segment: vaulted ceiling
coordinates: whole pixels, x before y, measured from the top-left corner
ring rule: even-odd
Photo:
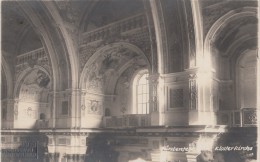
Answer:
[[[74,53],[68,51],[69,55],[76,55],[81,40],[81,36],[83,33],[92,31],[98,28],[120,20],[127,17],[137,14],[141,12],[145,12],[143,0],[89,0],[85,1],[81,0],[65,0],[61,1],[24,1],[20,2],[16,1],[6,1],[2,2],[2,48],[4,57],[11,65],[15,56],[46,46],[42,37],[42,30],[37,30],[37,26],[32,22],[37,16],[40,21],[38,25],[45,29],[52,37],[52,41],[59,56],[56,57],[63,58],[59,55],[67,52],[59,50],[67,46],[68,50],[71,48],[70,42],[62,44],[62,41],[59,42],[59,34],[54,36],[53,31],[60,27],[64,28],[66,31],[55,31],[58,33],[62,33],[67,32],[68,37],[76,49]],[[213,43],[215,47],[217,47],[223,56],[230,52],[230,48],[232,44],[243,51],[241,45],[252,48],[256,47],[257,23],[257,19],[253,16],[247,16],[249,17],[233,20],[225,25],[223,25],[216,35]],[[216,21],[224,15],[233,10],[239,13],[244,7],[252,8],[258,5],[256,0],[245,1],[223,0],[201,0],[199,3],[201,7],[203,29],[203,34],[204,38]],[[167,23],[171,22],[173,15],[169,15],[169,19],[165,23],[166,29],[168,26],[172,30],[171,26]],[[65,58],[57,62],[70,62]],[[171,31],[165,34],[175,36]],[[27,9],[22,5],[27,3]],[[31,13],[26,10],[31,8]],[[177,25],[173,23],[173,28]],[[70,56],[76,58],[78,56]]]
[[[257,18],[252,16],[249,16],[245,19],[238,19],[231,22],[220,31],[215,41],[215,45],[219,51],[221,51],[223,56],[231,54],[230,51],[231,48],[240,48],[240,51],[235,52],[240,53],[249,48],[256,48],[257,40],[256,41],[257,31]]]
[[[255,0],[240,1],[228,0],[202,0],[200,4],[201,4],[203,19],[203,27],[204,39],[210,31],[210,29],[215,27],[217,29],[211,41],[211,45],[218,50],[221,56],[228,57],[236,60],[236,55],[240,55],[244,51],[250,49],[255,49],[257,46],[257,26],[258,22],[257,17],[257,1]]]
[[[2,2],[2,50],[9,54],[5,57],[11,57],[33,50],[42,47],[42,45],[38,35],[35,33],[30,24],[27,20],[25,16],[16,2]]]
[[[63,1],[58,1],[50,2],[46,1],[30,3],[30,8],[36,9],[40,6],[44,6],[44,8],[48,8],[49,12],[49,16],[53,16],[55,12],[60,15],[57,16],[61,18],[60,23],[53,19],[53,22],[48,22],[56,25],[63,25],[69,31],[77,35],[72,35],[78,37],[80,32],[86,32],[119,20],[123,18],[128,17],[134,14],[141,12],[143,9],[142,1],[137,0],[133,0],[130,2],[127,0],[114,1],[106,0],[85,1],[79,0],[65,0]],[[32,17],[36,15],[27,15],[21,7],[22,2],[8,1],[2,1],[2,49],[10,56],[14,56],[25,53],[32,50],[37,49],[43,46],[40,37],[42,33],[37,33],[33,27],[29,17]],[[38,12],[38,16],[41,16],[42,14]],[[47,23],[42,25],[48,25]],[[124,3],[127,1],[129,3]]]
[[[60,89],[65,89],[72,86],[77,87],[79,75],[78,69],[79,59],[78,53],[82,34],[103,26],[117,21],[130,16],[134,15],[143,11],[143,1],[135,0],[130,1],[126,0],[113,0],[91,0],[87,1],[77,0],[51,1],[33,1],[3,1],[1,5],[2,11],[2,27],[1,32],[2,42],[2,55],[6,63],[6,65],[12,75],[16,74],[15,66],[17,62],[17,57],[23,54],[43,47],[46,54],[47,54],[53,74],[59,84]],[[75,81],[71,81],[73,77]]]

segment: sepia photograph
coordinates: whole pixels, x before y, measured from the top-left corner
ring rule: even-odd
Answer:
[[[7,162],[255,162],[260,161],[260,141],[257,137],[260,113],[260,70],[258,18],[260,9],[258,0],[0,0],[1,44],[1,125],[0,162]]]

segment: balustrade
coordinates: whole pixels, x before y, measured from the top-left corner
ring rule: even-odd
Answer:
[[[46,55],[44,49],[45,48],[41,48],[34,50],[20,55],[18,56],[17,57],[17,63],[15,64],[19,65],[27,62],[31,60],[36,60],[46,57]]]
[[[104,117],[104,126],[108,128],[112,128],[129,127],[138,127],[147,126],[151,126],[151,122],[150,115],[148,114],[131,114],[127,115],[117,116],[112,116]]]
[[[218,122],[217,124],[221,125],[225,125],[241,127],[245,127],[256,126],[257,123],[256,122],[257,119],[256,114],[256,108],[244,108],[240,110],[231,110],[219,111],[217,114],[218,118]]]
[[[83,34],[83,44],[86,43],[92,42],[106,38],[115,34],[124,32],[138,28],[142,27],[146,25],[145,16],[142,12],[141,14],[136,15],[113,23],[109,24],[97,29]]]

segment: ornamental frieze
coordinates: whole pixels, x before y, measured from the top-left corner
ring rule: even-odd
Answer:
[[[122,38],[120,39],[115,40],[116,43],[118,41],[122,42],[126,42],[135,45],[140,48],[149,60],[150,62],[151,60],[151,47],[149,37],[149,33],[147,28],[143,29],[142,29],[125,34],[119,38]],[[82,70],[89,58],[97,51],[106,45],[104,42],[100,41],[91,43],[81,46],[79,54],[80,61],[80,65],[81,69]]]
[[[111,44],[117,42],[126,42],[135,45],[140,48],[150,61],[151,61],[151,46],[149,30],[145,19],[144,14],[140,14],[134,17],[128,18],[117,23],[108,25],[100,28],[97,30],[83,34],[83,39],[81,43],[81,46],[79,50],[80,65],[81,69],[82,70],[88,59],[97,51],[103,47],[109,44]]]
[[[17,80],[19,76],[25,69],[30,68],[34,68],[35,66],[39,66],[43,67],[48,71],[50,71],[50,63],[48,59],[47,55],[43,48],[39,48],[39,49],[32,51],[29,52],[24,54],[19,55],[16,59],[15,74],[15,76],[16,80]]]
[[[236,2],[227,1],[220,3],[207,6],[205,4],[203,5],[206,1],[202,3],[203,8],[202,10],[203,18],[203,23],[204,35],[205,37],[209,30],[216,21],[221,17],[230,11],[235,10],[237,10],[238,13],[240,11],[238,10],[237,9],[245,7],[253,7],[257,6],[257,1],[234,1]]]

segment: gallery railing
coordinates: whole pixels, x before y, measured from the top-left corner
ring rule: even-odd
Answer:
[[[223,110],[218,112],[217,115],[217,120],[218,118],[217,124],[222,125],[234,126],[241,127],[245,127],[256,126],[257,122],[257,109],[255,108],[244,108],[240,110]]]
[[[19,65],[27,62],[27,63],[33,60],[37,60],[41,58],[45,58],[46,57],[47,59],[47,56],[44,50],[44,48],[40,48],[35,50],[19,55],[18,57],[17,55],[17,65]]]
[[[136,127],[149,126],[151,125],[150,116],[149,114],[128,114],[130,115],[113,116],[107,116],[103,118],[103,121],[104,127],[108,128],[112,128],[129,127]]]
[[[146,21],[145,14],[141,13],[136,15],[135,15],[126,19],[121,20],[104,26],[99,28],[92,31],[86,32],[83,35],[83,44],[96,41],[110,36],[118,32],[122,33],[127,31],[132,30],[146,26]]]

